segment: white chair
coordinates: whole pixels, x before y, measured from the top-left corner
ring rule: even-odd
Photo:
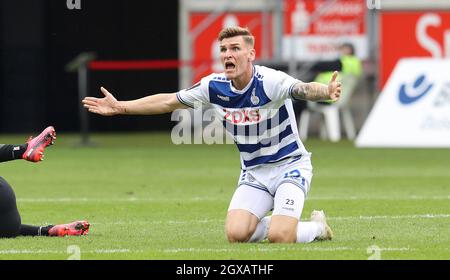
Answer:
[[[323,139],[328,139],[333,142],[338,142],[341,138],[340,119],[340,115],[342,115],[343,124],[348,139],[353,140],[356,134],[353,120],[350,109],[350,99],[357,86],[359,79],[351,74],[342,74],[340,79],[342,83],[342,90],[340,99],[336,102],[331,104],[325,105],[315,102],[307,101],[307,106],[300,115],[300,119],[298,123],[299,135],[302,140],[306,140],[308,136],[308,131],[310,119],[312,113],[319,113],[323,116],[323,120],[320,125],[320,137]]]

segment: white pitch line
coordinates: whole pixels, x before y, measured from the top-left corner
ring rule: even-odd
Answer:
[[[423,219],[450,218],[450,214],[417,214],[415,215],[398,215],[392,216],[388,215],[382,216],[360,216],[338,217],[327,217],[328,220],[359,220],[363,220],[384,219],[416,219],[418,218]]]
[[[174,225],[190,224],[197,223],[201,224],[218,223],[223,223],[224,221],[225,220],[217,219],[203,219],[201,220],[151,220],[145,221],[141,220],[135,221],[127,221],[105,222],[94,222],[89,224],[94,225],[123,225],[140,224],[161,225],[165,224]]]
[[[337,197],[327,196],[307,197],[306,201],[307,200],[450,200],[450,195],[445,196],[417,196],[413,195],[414,196],[363,196],[359,197],[359,196]]]
[[[138,224],[159,225],[178,225],[201,224],[208,224],[223,223],[226,221],[223,219],[202,219],[198,220],[150,220],[146,221],[142,220],[128,221],[104,222],[94,222],[90,225],[134,225]],[[391,216],[387,215],[383,216],[345,216],[327,217],[327,220],[364,220],[387,219],[435,219],[450,218],[450,214],[418,214],[416,215],[401,215]]]
[[[283,248],[269,247],[247,248],[244,251],[251,252],[270,252],[297,251],[311,251],[322,252],[345,251],[366,251],[367,248],[337,247],[318,247],[296,246],[290,247],[281,247]],[[238,248],[170,248],[172,249],[148,250],[150,251],[171,254],[184,253],[188,252],[193,253],[203,253],[207,252],[212,253],[225,253],[242,252],[242,249]],[[28,249],[22,250],[11,249],[9,250],[0,250],[0,255],[32,255],[55,254],[71,255],[66,251],[62,250],[32,250]],[[100,249],[96,250],[80,250],[81,257],[82,259],[83,254],[103,254],[126,253],[132,254],[135,253],[144,253],[144,250],[116,249]],[[385,248],[380,248],[380,251],[413,251],[417,249],[404,247],[402,248],[394,248],[389,247]]]
[[[0,250],[0,255],[17,254],[58,254],[63,252],[64,251],[50,250],[19,250],[11,249],[9,250]]]
[[[174,201],[172,202],[178,201],[182,202],[187,201],[185,202],[208,201],[218,201],[222,199],[216,199],[208,197],[199,197],[181,198],[177,199],[175,198],[171,199],[163,198],[77,198],[63,197],[61,198],[18,198],[17,201],[21,203],[91,203],[89,202],[95,203],[102,202],[107,203],[112,202],[110,203],[119,202],[167,202]]]
[[[11,250],[0,250],[0,255],[17,254],[68,254],[67,251],[61,250],[31,250],[27,249],[23,250],[9,249]],[[119,249],[109,249],[87,250],[82,250],[81,248],[80,252],[81,254],[85,253],[102,254],[126,253],[139,253],[144,251],[142,250]]]
[[[80,198],[70,197],[62,197],[58,198],[18,198],[17,201],[21,203],[97,203],[102,202],[106,203],[123,202],[130,202],[128,203],[137,202],[186,202],[209,201],[219,201],[228,202],[230,199],[223,198],[199,197],[177,198],[153,198],[149,197],[133,198],[135,197],[127,198],[90,198],[84,197]],[[376,197],[364,197],[350,196],[348,197],[308,197],[307,200],[381,200],[449,200],[450,196],[412,196],[398,197],[394,196]]]
[[[246,248],[245,251],[256,252],[270,252],[293,251],[316,251],[321,252],[344,251],[366,251],[367,248],[338,247],[312,247],[302,246],[304,247],[296,246],[285,248],[287,247],[278,248],[273,247],[255,248]],[[181,253],[185,252],[198,253],[208,252],[213,253],[221,253],[242,252],[242,249],[236,248],[171,248],[173,249],[168,249],[160,250],[164,253]],[[416,249],[406,248],[389,248],[380,248],[380,251],[411,251]]]

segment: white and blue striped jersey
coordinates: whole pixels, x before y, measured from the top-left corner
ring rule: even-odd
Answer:
[[[177,92],[177,97],[180,102],[190,107],[194,107],[198,104],[212,106],[223,122],[224,127],[232,136],[240,152],[242,170],[250,169],[260,165],[277,164],[289,159],[296,159],[304,155],[309,155],[298,135],[296,120],[292,104],[292,96],[291,92],[293,85],[300,81],[283,72],[262,66],[255,65],[253,69],[253,77],[247,86],[241,90],[234,88],[230,80],[226,78],[224,73],[217,74],[215,73],[203,78],[200,82],[188,89]]]

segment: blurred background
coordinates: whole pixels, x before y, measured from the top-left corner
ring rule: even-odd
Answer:
[[[330,70],[355,71],[356,82],[350,93],[351,99],[345,104],[347,115],[343,115],[343,129],[351,140],[359,132],[398,61],[406,57],[425,57],[444,58],[450,56],[450,0],[423,1],[385,0],[177,0],[159,1],[157,5],[152,1],[65,0],[55,1],[1,0],[0,5],[0,133],[19,133],[35,131],[53,123],[59,132],[97,131],[138,131],[169,130],[176,124],[170,121],[170,115],[151,117],[122,116],[107,118],[86,114],[80,107],[80,99],[84,95],[99,96],[99,86],[105,86],[121,100],[132,99],[159,92],[174,92],[191,85],[209,73],[221,71],[217,62],[218,50],[216,38],[219,31],[226,26],[239,25],[248,27],[256,37],[257,64],[265,65],[284,71],[303,81],[314,81],[321,72]],[[320,126],[320,117],[312,114],[303,118],[307,134],[330,138],[330,132]],[[303,111],[318,112],[317,108],[311,108],[303,101],[294,104],[299,118]],[[343,43],[352,47],[353,62],[341,59]]]
[[[78,73],[65,71],[65,66],[83,52],[95,52],[97,60],[165,60],[178,58],[178,1],[161,1],[157,7],[150,1],[109,1],[105,0],[81,1],[81,9],[68,9],[66,0],[55,1],[45,0],[30,1],[24,0],[1,0],[0,28],[1,32],[0,127],[0,132],[28,132],[35,131],[49,124],[54,124],[59,131],[80,131],[79,93]],[[159,91],[174,92],[178,90],[178,68],[172,68],[165,70],[156,69],[141,71],[114,70],[106,71],[89,71],[89,95],[98,95],[100,85],[105,86],[117,94],[119,99],[131,99]],[[147,118],[135,118],[119,117],[114,122],[90,115],[90,126],[92,130],[165,130],[170,124],[170,116]]]

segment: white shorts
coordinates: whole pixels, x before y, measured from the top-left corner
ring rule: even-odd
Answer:
[[[242,170],[240,176],[237,188],[230,203],[229,210],[237,209],[241,209],[249,211],[260,219],[266,216],[269,211],[273,210],[273,215],[284,215],[294,217],[300,219],[303,203],[295,203],[301,196],[306,197],[311,185],[312,173],[312,168],[310,155],[304,155],[301,157],[276,166],[259,166],[249,170]]]

